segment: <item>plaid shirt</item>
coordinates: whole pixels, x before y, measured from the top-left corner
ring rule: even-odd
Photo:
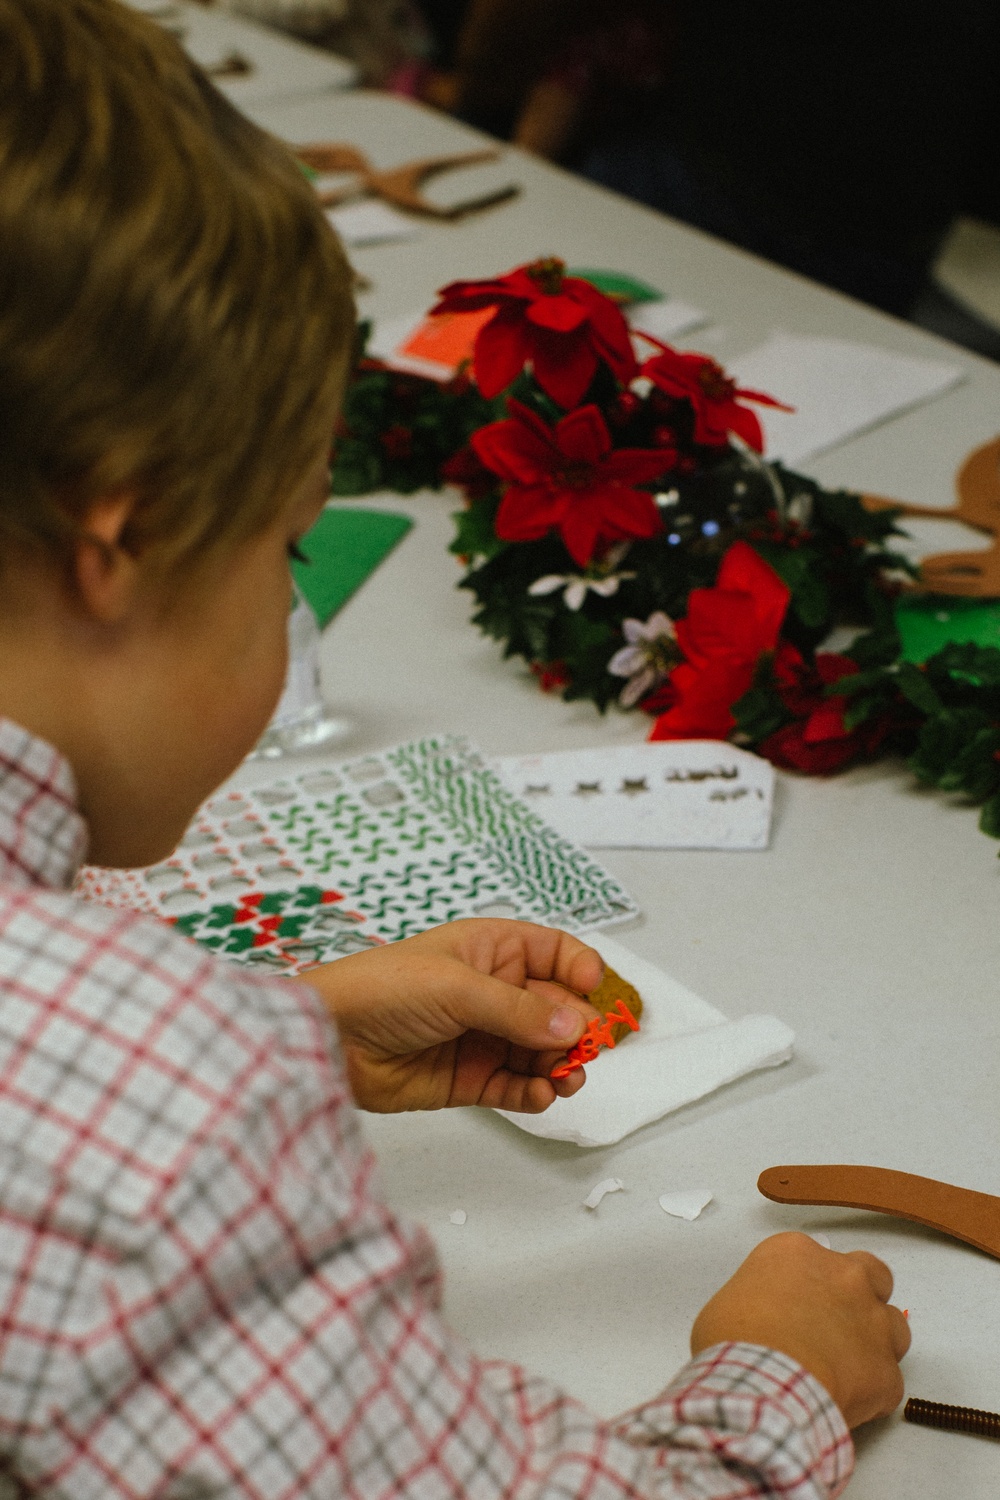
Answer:
[[[397,1219],[379,1195],[328,1017],[305,986],[262,979],[216,959],[154,919],[82,902],[69,891],[87,840],[69,767],[54,750],[9,722],[0,721],[0,1464],[13,1491],[86,1500],[169,1500],[411,1497],[415,1500],[617,1500],[653,1496],[725,1500],[762,1495],[822,1500],[840,1493],[851,1470],[852,1446],[840,1414],[820,1385],[787,1357],[750,1345],[717,1346],[688,1365],[661,1397],[609,1423],[516,1366],[479,1360],[440,1319],[438,1263],[425,1233]]]

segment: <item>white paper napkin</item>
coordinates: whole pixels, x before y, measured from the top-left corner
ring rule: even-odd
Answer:
[[[668,848],[767,849],[769,841],[775,778],[774,766],[762,758],[724,742],[697,740],[652,742],[495,759],[491,764],[506,788],[567,837],[593,848]]]
[[[793,464],[826,450],[908,408],[938,396],[963,378],[962,368],[941,361],[897,354],[883,349],[830,338],[799,337],[777,332],[766,342],[728,364],[741,386],[766,392],[796,409],[792,414],[762,407],[754,407],[765,431],[767,456]]]
[[[732,1021],[657,968],[602,933],[589,933],[586,941],[598,950],[607,963],[639,990],[644,1006],[640,1032],[612,1049],[604,1050],[587,1069],[587,1083],[572,1099],[558,1099],[540,1116],[498,1111],[511,1123],[536,1136],[592,1147],[612,1144],[636,1130],[750,1072],[787,1062],[793,1053],[794,1032],[773,1016],[755,1015]]]

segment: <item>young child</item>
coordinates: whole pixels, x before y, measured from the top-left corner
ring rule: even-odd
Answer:
[[[265,980],[221,962],[154,920],[81,902],[70,891],[80,860],[139,866],[168,854],[201,800],[240,761],[266,724],[283,682],[289,590],[286,554],[321,509],[327,489],[326,457],[351,341],[353,317],[343,256],[293,161],[201,81],[166,34],[114,0],[0,0],[0,902],[0,1462],[16,1492],[74,1498],[477,1497],[831,1497],[852,1467],[849,1427],[895,1407],[908,1334],[884,1266],[866,1254],[837,1255],[796,1234],[761,1244],[695,1321],[692,1362],[650,1403],[609,1423],[511,1365],[481,1362],[441,1321],[436,1259],[425,1235],[396,1219],[378,1194],[356,1112],[478,1104],[537,1111],[581,1085],[579,1073],[554,1087],[547,1074],[593,1013],[580,996],[599,980],[600,958],[573,937],[515,922],[463,922],[317,969],[307,983]]]

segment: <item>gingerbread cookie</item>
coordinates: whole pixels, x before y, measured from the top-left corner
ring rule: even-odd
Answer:
[[[623,1002],[637,1022],[641,1017],[644,1004],[636,988],[615,972],[610,966],[606,966],[601,983],[585,997],[604,1017],[613,1009],[619,1000]],[[625,1021],[617,1021],[612,1027],[612,1034],[617,1044],[630,1034],[631,1029]]]

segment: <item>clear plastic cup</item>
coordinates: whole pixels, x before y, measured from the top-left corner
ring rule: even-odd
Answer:
[[[296,587],[293,607],[289,616],[289,662],[284,689],[271,721],[249,757],[271,759],[319,750],[345,733],[348,727],[347,721],[330,714],[323,700],[320,685],[319,656],[321,633],[313,611],[301,592]]]

